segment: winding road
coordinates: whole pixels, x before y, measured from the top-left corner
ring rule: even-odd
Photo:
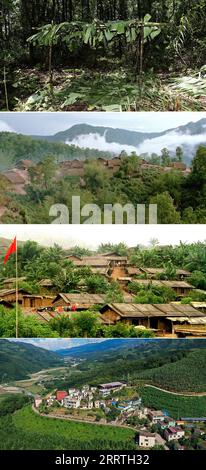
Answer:
[[[163,389],[154,385],[146,384],[143,386],[156,389],[160,391],[174,395],[189,397],[195,397],[193,396],[199,397],[197,396],[201,397],[206,396],[206,392],[175,392]]]

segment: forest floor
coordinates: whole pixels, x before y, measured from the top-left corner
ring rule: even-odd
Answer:
[[[206,111],[206,79],[198,79],[198,72],[188,71],[185,76],[178,73],[162,73],[156,74],[146,73],[141,77],[134,77],[134,72],[130,69],[117,63],[112,64],[101,62],[96,66],[79,66],[55,69],[53,73],[53,89],[50,88],[47,71],[42,69],[25,67],[17,70],[13,73],[13,80],[8,83],[9,109],[16,111]]]

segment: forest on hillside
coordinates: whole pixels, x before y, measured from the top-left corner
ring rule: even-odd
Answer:
[[[55,154],[46,156],[33,167],[28,170],[28,184],[24,184],[24,194],[18,194],[15,190],[18,185],[13,185],[6,179],[4,173],[0,174],[1,185],[0,190],[0,218],[2,223],[9,224],[30,224],[73,223],[73,196],[80,196],[80,223],[92,223],[92,216],[96,214],[95,209],[83,211],[87,204],[97,204],[99,212],[95,223],[105,223],[105,205],[110,204],[112,208],[110,216],[113,223],[139,223],[135,212],[135,222],[128,222],[128,215],[127,204],[132,204],[136,212],[137,204],[144,204],[146,208],[145,223],[149,223],[149,205],[153,204],[157,205],[157,220],[159,224],[201,224],[206,223],[206,150],[205,146],[199,146],[191,165],[191,171],[186,175],[181,171],[171,167],[169,172],[163,170],[174,161],[181,163],[182,153],[177,148],[177,155],[172,157],[167,149],[163,149],[162,154],[150,159],[150,165],[142,170],[141,158],[134,154],[128,157],[126,153],[121,154],[121,166],[113,172],[93,158],[94,154],[93,150],[88,150],[90,158],[85,162],[83,170],[83,176],[58,175],[59,166]],[[15,161],[17,152],[14,142],[21,140],[21,136],[17,136],[14,140],[8,137],[7,147],[11,160]],[[55,153],[55,146],[67,155],[75,156],[77,152],[75,148],[56,143],[54,147]],[[51,144],[36,141],[33,157],[37,158],[36,152],[44,152],[49,149]],[[50,215],[50,208],[56,204],[64,205],[67,214],[66,221],[64,217],[65,211],[61,214],[59,209]],[[120,204],[123,208],[121,221],[117,222],[115,204]],[[2,159],[5,163],[6,156],[4,148],[0,148]],[[30,137],[22,142],[30,149]],[[79,154],[86,155],[86,150],[82,150]]]
[[[146,370],[140,374],[140,377],[163,389],[168,390],[183,392],[188,391],[195,392],[205,392],[206,384],[206,373],[205,368],[206,350],[199,350],[197,351],[193,351],[181,358],[182,359],[175,363],[174,362],[168,363],[158,368],[154,368],[150,370]]]
[[[164,110],[173,111],[196,110],[205,110],[206,103],[205,58],[205,24],[206,0],[61,0],[2,0],[0,4],[0,60],[2,64],[0,75],[0,109],[26,111],[37,110],[90,111],[94,110],[113,111]]]
[[[206,392],[205,377],[205,368],[204,366],[206,351],[203,344],[201,349],[193,350],[183,345],[178,344],[170,349],[168,345],[165,349],[162,347],[158,350],[154,348],[149,349],[150,340],[148,343],[148,351],[146,352],[135,346],[132,349],[129,345],[124,350],[112,351],[112,356],[113,360],[111,363],[111,351],[105,351],[87,358],[73,370],[69,370],[65,373],[64,378],[54,378],[47,382],[46,387],[49,391],[54,388],[62,389],[62,387],[80,387],[86,383],[96,386],[100,383],[108,383],[114,379],[114,362],[115,364],[115,379],[121,381],[126,381],[129,386],[136,387],[138,392],[138,387],[143,384],[152,384],[169,391],[182,392]]]

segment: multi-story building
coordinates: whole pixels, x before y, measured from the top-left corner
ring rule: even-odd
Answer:
[[[63,405],[67,408],[80,408],[81,402],[79,398],[72,397],[68,396],[66,396],[63,400]]]
[[[148,412],[148,416],[150,420],[151,420],[153,424],[157,424],[159,421],[162,422],[164,421],[165,417],[164,413],[160,410],[151,410]]]
[[[100,392],[103,396],[107,396],[111,392],[121,390],[125,385],[124,383],[120,382],[111,382],[113,383],[100,384]]]
[[[156,443],[156,439],[155,434],[144,431],[140,431],[138,435],[137,442],[137,443],[139,447],[148,448],[152,448],[154,447]]]
[[[162,421],[158,422],[158,425],[161,430],[164,430],[170,427],[175,427],[176,425],[176,420],[170,417],[165,417],[164,421]]]
[[[165,439],[169,442],[176,440],[178,440],[184,437],[185,435],[185,431],[179,427],[170,427],[166,429],[165,429],[164,433]]]

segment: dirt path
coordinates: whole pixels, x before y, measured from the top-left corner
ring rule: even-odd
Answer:
[[[84,424],[84,423],[93,425],[104,426],[109,426],[122,428],[127,429],[131,429],[136,432],[137,432],[137,429],[134,427],[125,425],[108,423],[93,422],[85,419],[72,418],[67,416],[55,415],[51,415],[53,414],[48,415],[43,413],[41,413],[36,409],[34,405],[32,405],[32,409],[37,415],[48,418],[57,419],[63,419],[65,420],[78,422]]]
[[[153,388],[166,393],[174,395],[183,396],[187,397],[190,396],[192,397],[197,396],[197,397],[206,396],[206,392],[198,392],[200,393],[194,392],[177,392],[169,391],[153,385],[147,384],[146,384],[143,386]]]

